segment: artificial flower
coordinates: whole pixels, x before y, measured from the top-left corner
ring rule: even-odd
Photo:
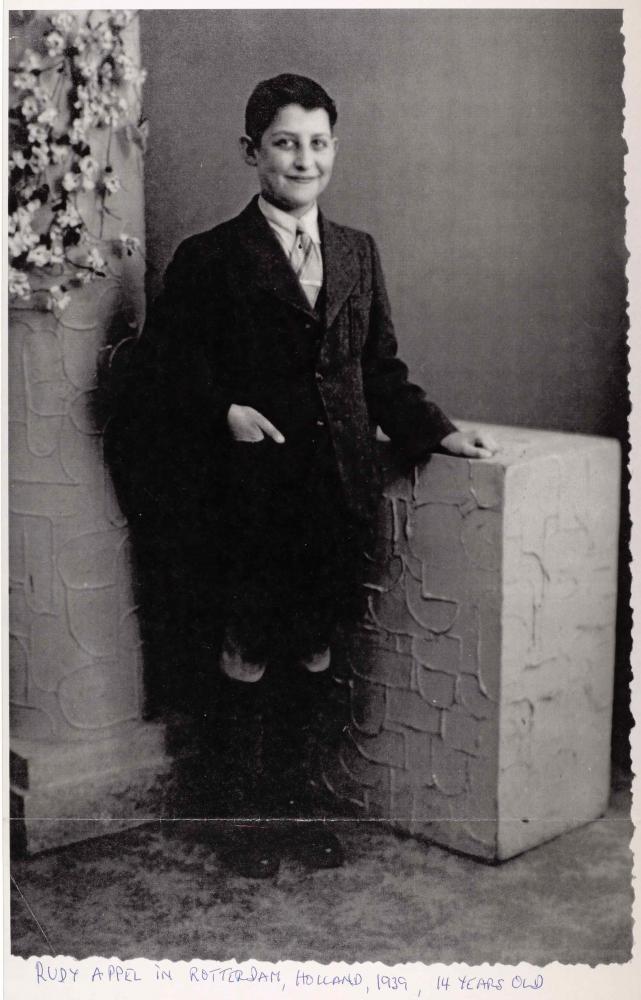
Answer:
[[[106,263],[99,250],[94,246],[89,252],[86,260],[87,266],[96,271],[101,271],[106,267]]]
[[[86,133],[88,125],[82,118],[75,118],[72,123],[69,135],[71,144],[74,145],[78,143],[86,141]]]
[[[94,35],[98,44],[105,54],[110,53],[114,47],[115,39],[114,35],[108,23],[102,22],[95,28]]]
[[[52,306],[58,310],[63,311],[68,307],[71,302],[71,297],[63,286],[54,285],[49,288],[49,293]]]
[[[133,252],[140,249],[140,241],[138,238],[123,232],[119,234],[117,242],[121,249],[125,251],[129,257],[134,253]]]
[[[111,10],[109,13],[109,19],[112,26],[119,29],[126,28],[133,18],[135,14],[130,10]]]
[[[10,157],[9,161],[9,165],[10,169],[17,168],[21,170],[25,168],[27,162],[23,153],[19,150],[15,150]]]
[[[14,74],[12,81],[13,87],[19,90],[33,90],[37,84],[37,76],[30,72],[22,71],[21,72]]]
[[[28,299],[31,295],[31,288],[28,277],[26,273],[17,269],[10,267],[8,277],[8,286],[9,294],[21,299]]]
[[[81,172],[86,175],[90,175],[95,174],[99,167],[97,160],[93,157],[88,155],[81,158],[79,162],[79,167]]]
[[[68,12],[60,12],[51,16],[50,19],[52,26],[60,32],[67,33],[73,31],[76,27],[76,21],[74,16]]]
[[[121,181],[118,175],[106,172],[102,179],[106,193],[113,194],[117,192],[121,189]]]
[[[55,219],[56,225],[62,229],[75,228],[81,225],[82,220],[78,212],[74,206],[69,203],[63,210],[56,213]]]
[[[30,48],[26,48],[19,63],[19,68],[29,73],[40,70],[42,66],[42,61],[40,56]]]
[[[28,141],[31,143],[41,143],[46,142],[48,135],[48,129],[42,125],[34,123],[30,123],[28,126]]]
[[[38,144],[31,148],[29,161],[32,168],[37,172],[44,170],[49,165],[49,154],[48,147]]]
[[[65,40],[62,34],[55,29],[45,34],[44,39],[48,54],[52,59],[61,55],[64,53]]]
[[[20,110],[24,119],[26,120],[30,120],[38,116],[40,110],[38,101],[32,95],[28,95],[24,100],[20,106]]]
[[[52,126],[58,117],[58,109],[52,106],[50,106],[41,111],[37,118],[38,122],[44,125]]]
[[[70,171],[69,171],[62,177],[62,186],[66,192],[71,192],[77,190],[80,186],[82,178],[80,174]]]
[[[50,253],[47,247],[43,245],[38,245],[30,250],[27,256],[27,261],[34,264],[37,267],[44,267],[50,264]]]
[[[67,145],[56,142],[52,142],[49,147],[52,162],[55,164],[61,164],[69,155],[69,146]]]

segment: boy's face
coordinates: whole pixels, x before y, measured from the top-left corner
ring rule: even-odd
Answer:
[[[261,192],[266,199],[280,208],[296,216],[301,216],[310,208],[329,183],[337,148],[337,140],[333,137],[327,111],[321,108],[306,110],[295,103],[281,108],[262,136],[257,148],[246,136],[240,141],[246,162],[257,168]]]

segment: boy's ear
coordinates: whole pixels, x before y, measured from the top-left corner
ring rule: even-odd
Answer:
[[[256,166],[256,150],[254,141],[248,136],[244,135],[239,140],[239,146],[242,157],[245,163],[251,166]]]

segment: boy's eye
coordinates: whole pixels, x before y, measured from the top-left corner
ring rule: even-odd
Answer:
[[[327,148],[328,144],[327,140],[323,139],[316,139],[312,141],[312,147],[316,149],[323,149]]]
[[[294,144],[293,139],[284,138],[276,140],[275,145],[280,148],[284,148],[289,149],[293,148]]]

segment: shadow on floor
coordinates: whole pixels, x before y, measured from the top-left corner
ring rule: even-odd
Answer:
[[[632,920],[629,792],[614,790],[610,810],[602,819],[494,868],[399,836],[372,822],[338,822],[348,861],[341,870],[311,873],[287,861],[273,882],[248,881],[228,874],[218,863],[204,823],[179,821],[157,823],[12,863],[12,953],[19,956],[62,954],[81,959],[92,955],[179,960],[201,959],[347,961],[504,963],[623,963],[631,958]]]

